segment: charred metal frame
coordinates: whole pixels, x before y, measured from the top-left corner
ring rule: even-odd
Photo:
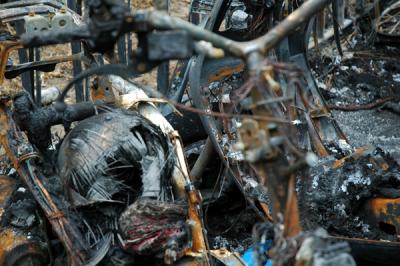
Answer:
[[[263,63],[270,50],[332,1],[326,0],[308,0],[279,24],[265,35],[253,41],[243,42],[236,42],[195,26],[187,22],[167,16],[163,11],[138,11],[124,17],[123,28],[119,34],[132,31],[145,32],[152,30],[181,30],[189,34],[193,39],[206,41],[212,44],[214,48],[221,49],[227,54],[241,58],[245,61],[249,75],[259,77],[264,74]],[[79,238],[78,234],[54,203],[44,187],[40,182],[41,176],[39,169],[35,167],[34,159],[38,157],[30,143],[26,141],[26,136],[17,130],[6,104],[2,103],[0,111],[0,140],[14,164],[20,175],[33,193],[36,199],[41,205],[59,237],[64,243],[70,257],[71,265],[83,265],[84,255],[80,253]],[[302,162],[296,162],[289,170],[283,171],[281,166],[289,164],[279,152],[279,149],[273,149],[274,156],[266,160],[261,160],[253,164],[262,178],[264,185],[276,189],[273,194],[274,206],[273,219],[277,220],[278,212],[284,214],[285,222],[286,236],[293,236],[301,231],[298,206],[295,190],[295,181],[294,172],[306,164]],[[184,180],[178,185],[180,192],[187,197],[189,204],[189,218],[195,222],[193,229],[193,245],[191,250],[186,251],[185,255],[200,259],[201,264],[209,264],[209,257],[205,234],[202,227],[201,208],[201,197],[191,182],[183,153],[181,140],[176,131],[170,131],[170,137],[176,149],[181,168],[184,174]],[[25,48],[55,43],[62,41],[67,42],[74,40],[91,39],[89,27],[83,26],[83,32],[77,32],[59,33],[64,37],[58,40],[56,35],[26,36],[21,40]],[[314,114],[307,114],[308,121],[311,129],[316,129],[310,134],[314,140],[314,148],[321,157],[328,154],[323,145],[321,138],[318,134],[321,128],[316,118],[328,114],[329,110],[322,105]],[[21,153],[10,143],[11,136],[23,142],[26,152]],[[264,121],[256,124],[255,128],[263,130],[269,135],[269,125]],[[255,115],[269,117],[270,113],[260,109]],[[261,95],[253,92],[252,97],[255,103],[262,99]],[[20,44],[14,43],[7,49],[21,48]],[[302,99],[306,110],[310,109],[306,100]],[[52,1],[34,1],[41,4],[46,4]],[[36,7],[36,13],[42,12],[42,7]],[[382,205],[379,210],[384,211],[386,207]],[[184,193],[182,189],[182,184],[186,185]],[[2,59],[1,70],[5,64]],[[20,69],[12,69],[18,72]],[[340,131],[341,137],[345,138]]]
[[[76,43],[72,52],[76,54],[69,57],[62,57],[49,60],[44,60],[40,61],[40,51],[37,49],[29,49],[30,57],[28,61],[26,50],[20,49],[22,47],[19,41],[15,39],[15,41],[4,42],[0,45],[7,45],[7,47],[1,47],[0,52],[1,60],[5,60],[5,62],[0,62],[0,84],[2,84],[5,76],[12,79],[14,75],[22,73],[22,77],[24,86],[30,93],[33,98],[35,98],[37,105],[41,105],[41,94],[40,96],[41,86],[39,77],[36,73],[36,79],[34,82],[33,70],[40,71],[53,71],[56,64],[69,61],[73,61],[75,74],[78,74],[82,71],[81,66],[81,60],[85,61],[80,49],[76,49]],[[79,25],[82,23],[81,16],[71,9],[67,8],[61,3],[57,1],[47,0],[23,0],[0,5],[0,21],[5,24],[10,23],[17,23],[17,29],[22,30],[20,22],[26,16],[31,14],[48,15],[62,9],[71,16],[76,24]],[[8,74],[6,68],[6,64],[10,51],[19,49],[21,64],[17,66],[13,66]],[[78,101],[83,101],[83,87],[77,87],[76,92]],[[33,87],[37,87],[35,91]],[[24,72],[29,72],[29,74]]]
[[[5,149],[8,157],[12,162],[19,175],[31,192],[36,200],[39,204],[47,217],[57,235],[62,242],[67,252],[69,261],[71,265],[83,265],[85,260],[85,255],[83,255],[83,246],[81,242],[82,237],[78,231],[54,202],[51,196],[42,183],[43,175],[40,170],[35,164],[35,160],[39,158],[38,154],[29,142],[26,135],[20,131],[14,121],[6,101],[2,101],[0,105],[0,143]]]
[[[252,75],[258,75],[265,56],[276,45],[299,26],[304,23],[319,10],[331,1],[326,0],[322,1],[310,0],[303,5],[291,14],[282,22],[265,35],[253,41],[243,43],[235,42],[205,30],[203,30],[187,22],[167,16],[163,12],[157,11],[136,11],[134,15],[125,17],[124,25],[124,30],[128,32],[140,26],[161,30],[182,30],[190,34],[194,39],[211,42],[214,47],[223,49],[230,54],[246,60],[248,71]],[[193,244],[192,249],[185,254],[196,258],[200,253],[204,264],[209,264],[207,252],[208,249],[204,237],[204,233],[202,227],[200,207],[201,198],[188,180],[186,180],[188,185],[186,188],[189,202],[189,217],[194,221],[196,225],[193,229]],[[278,185],[282,185],[282,189],[287,192],[275,199],[276,203],[288,200],[288,204],[277,205],[279,212],[285,213],[285,210],[292,209],[298,205],[294,197],[293,177],[289,183],[280,183],[275,175],[268,183]],[[7,148],[9,155],[13,160],[16,167],[27,184],[31,184],[30,189],[34,190],[34,186],[38,186],[43,189],[45,188],[40,184],[32,184],[32,178],[37,181],[41,178],[35,178],[32,174],[32,169],[25,173],[20,166],[20,158],[16,157],[17,153],[9,148]],[[53,36],[43,37],[41,35],[39,40],[26,38],[22,40],[26,47],[33,45],[40,45],[55,41],[60,43],[60,40]],[[67,249],[71,262],[74,261],[76,265],[81,264],[84,260],[81,254],[74,253],[80,249],[67,245]],[[69,223],[60,217],[52,220],[57,228],[61,227],[58,233],[61,240],[67,235],[63,228]],[[59,213],[59,211],[54,204],[50,208],[46,206],[41,206],[48,209],[47,213],[48,217],[54,217],[54,212]],[[176,134],[172,134],[172,139],[176,146],[178,151],[182,151],[179,139]],[[68,40],[68,36],[60,39],[67,41],[81,39],[83,35],[90,36],[84,32]],[[11,132],[3,131],[2,139],[3,143],[6,147],[10,146],[6,136]],[[298,232],[298,218],[292,219],[293,227],[288,225],[288,228],[294,229],[294,232]],[[7,109],[3,106],[4,129],[11,129],[5,126],[8,120]],[[184,162],[183,153],[179,153],[178,157],[182,163]],[[65,243],[77,244],[77,242],[66,239]],[[188,170],[186,170],[185,178],[189,177]],[[76,232],[69,235],[76,237]],[[296,212],[291,216],[291,218],[295,217]],[[22,154],[24,158],[29,155]],[[255,96],[255,101],[259,96]],[[265,113],[260,113],[260,115],[265,115]],[[31,147],[30,151],[34,151]],[[46,192],[42,192],[45,196]],[[40,200],[39,196],[36,200]],[[263,124],[263,127],[268,125]]]

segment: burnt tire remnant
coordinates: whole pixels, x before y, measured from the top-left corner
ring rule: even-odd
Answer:
[[[146,197],[158,197],[163,187],[167,184],[173,160],[169,143],[166,136],[156,127],[135,111],[117,110],[116,111],[106,112],[87,119],[78,124],[66,137],[61,145],[58,157],[58,163],[62,182],[79,193],[88,200],[100,201],[105,200],[111,200],[114,194],[127,189],[128,181],[136,182],[140,179],[141,187],[135,188],[140,190],[140,195]]]
[[[90,257],[105,261],[112,260],[112,257],[118,256],[121,261],[131,261],[132,257],[117,246],[111,244],[121,240],[119,233],[118,220],[122,212],[139,198],[148,198],[167,200],[171,198],[169,179],[175,159],[168,137],[157,127],[151,123],[137,112],[126,110],[109,110],[82,121],[70,131],[61,144],[58,156],[58,167],[61,181],[64,185],[65,196],[76,211],[81,232],[85,235],[87,244],[94,247],[94,254]]]

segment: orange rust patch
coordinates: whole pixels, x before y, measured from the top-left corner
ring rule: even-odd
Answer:
[[[100,89],[91,89],[91,97],[92,101],[96,101],[105,100],[105,95],[104,90]]]
[[[26,238],[23,236],[19,236],[15,234],[16,233],[9,229],[6,229],[0,233],[0,265],[4,265],[4,258],[8,251],[12,250],[15,247],[25,242],[26,242]]]
[[[4,205],[13,191],[13,189],[15,185],[15,180],[9,177],[0,175],[0,211],[3,207],[4,209]]]
[[[400,232],[400,198],[391,199],[387,198],[375,198],[370,200],[367,204],[367,210],[369,210],[371,214],[373,219],[378,223],[383,222],[392,225],[396,228],[397,232]]]
[[[232,75],[234,73],[240,72],[243,71],[244,67],[244,64],[237,64],[239,65],[229,66],[223,67],[219,69],[219,70],[208,77],[208,82],[213,82],[218,81],[224,78],[225,77]]]

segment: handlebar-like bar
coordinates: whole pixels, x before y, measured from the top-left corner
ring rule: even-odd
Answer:
[[[281,22],[264,35],[254,40],[245,42],[237,42],[201,28],[195,25],[181,19],[169,16],[165,12],[153,10],[140,10],[124,17],[123,25],[118,34],[134,31],[140,31],[138,24],[149,28],[147,29],[166,30],[182,30],[186,32],[196,40],[203,40],[209,42],[215,47],[223,49],[233,55],[247,60],[253,52],[262,55],[266,55],[268,51],[293,32],[296,28],[300,26],[331,2],[331,0],[308,0]],[[93,37],[90,30],[90,26],[82,26],[76,30],[54,33],[43,33],[36,35],[24,35],[21,40],[24,46],[28,47],[39,46],[50,44],[63,43],[79,40],[89,40]],[[111,36],[115,38],[118,36]]]

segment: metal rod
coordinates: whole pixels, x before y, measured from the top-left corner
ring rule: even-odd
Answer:
[[[309,0],[304,3],[297,9],[293,12],[285,19],[273,28],[265,35],[260,37],[253,41],[247,42],[242,44],[245,54],[250,53],[254,51],[259,51],[264,55],[281,41],[289,35],[298,27],[309,20],[311,17],[321,10],[331,2],[331,0]]]
[[[84,93],[83,82],[79,81],[75,83],[75,93],[76,101],[79,102],[84,100]],[[74,77],[78,75],[82,72],[82,65],[80,61],[74,60],[73,63],[73,73]],[[77,3],[77,1],[73,0],[68,0],[67,2],[70,9],[76,12],[78,12],[78,7],[81,8],[81,4]],[[76,54],[81,52],[81,46],[80,42],[72,42],[71,45],[72,54]]]
[[[210,138],[208,137],[204,145],[204,147],[199,156],[195,164],[191,170],[191,171],[190,175],[194,183],[201,182],[203,175],[204,172],[206,167],[209,163],[216,156],[213,156],[215,153],[214,149],[213,144]]]
[[[41,79],[41,71],[36,70],[35,73],[35,89],[36,91],[35,96],[36,104],[39,108],[41,105],[41,84],[42,86]],[[34,49],[35,53],[35,61],[40,61],[41,59],[41,57],[40,48],[36,48]]]
[[[30,78],[30,74],[28,73],[23,73],[21,76],[22,81],[22,85],[24,89],[30,93],[31,97],[33,97],[34,96],[32,90]],[[19,63],[27,63],[28,61],[28,56],[27,49],[19,49],[18,51],[19,59]],[[21,34],[24,30],[24,27],[22,21],[17,21],[16,24],[16,30],[17,34]]]
[[[34,98],[35,100],[35,82],[34,71],[32,70],[27,73],[29,73],[30,91],[33,100]],[[29,62],[33,62],[35,58],[34,53],[34,48],[29,48],[28,51]]]
[[[178,29],[183,30],[191,34],[193,38],[210,42],[217,48],[221,48],[239,57],[245,58],[251,53],[256,52],[265,55],[275,46],[294,31],[298,27],[309,20],[315,14],[331,2],[331,0],[308,0],[292,13],[284,20],[273,28],[266,34],[252,41],[242,42],[237,42],[214,33],[210,32],[178,18],[166,16],[164,12],[156,11],[139,11],[135,14],[145,15],[148,23],[156,29],[163,30],[167,30]]]
[[[132,42],[132,35],[129,31],[129,34],[128,32],[126,36],[127,38],[127,59],[128,63],[131,57],[132,59],[132,54],[133,50],[132,52],[133,47]],[[130,12],[132,8],[132,5],[131,0],[128,0],[128,4],[129,10]]]
[[[127,62],[126,57],[126,49],[125,34],[118,39],[117,44],[118,55],[119,63],[124,64],[128,63]]]

